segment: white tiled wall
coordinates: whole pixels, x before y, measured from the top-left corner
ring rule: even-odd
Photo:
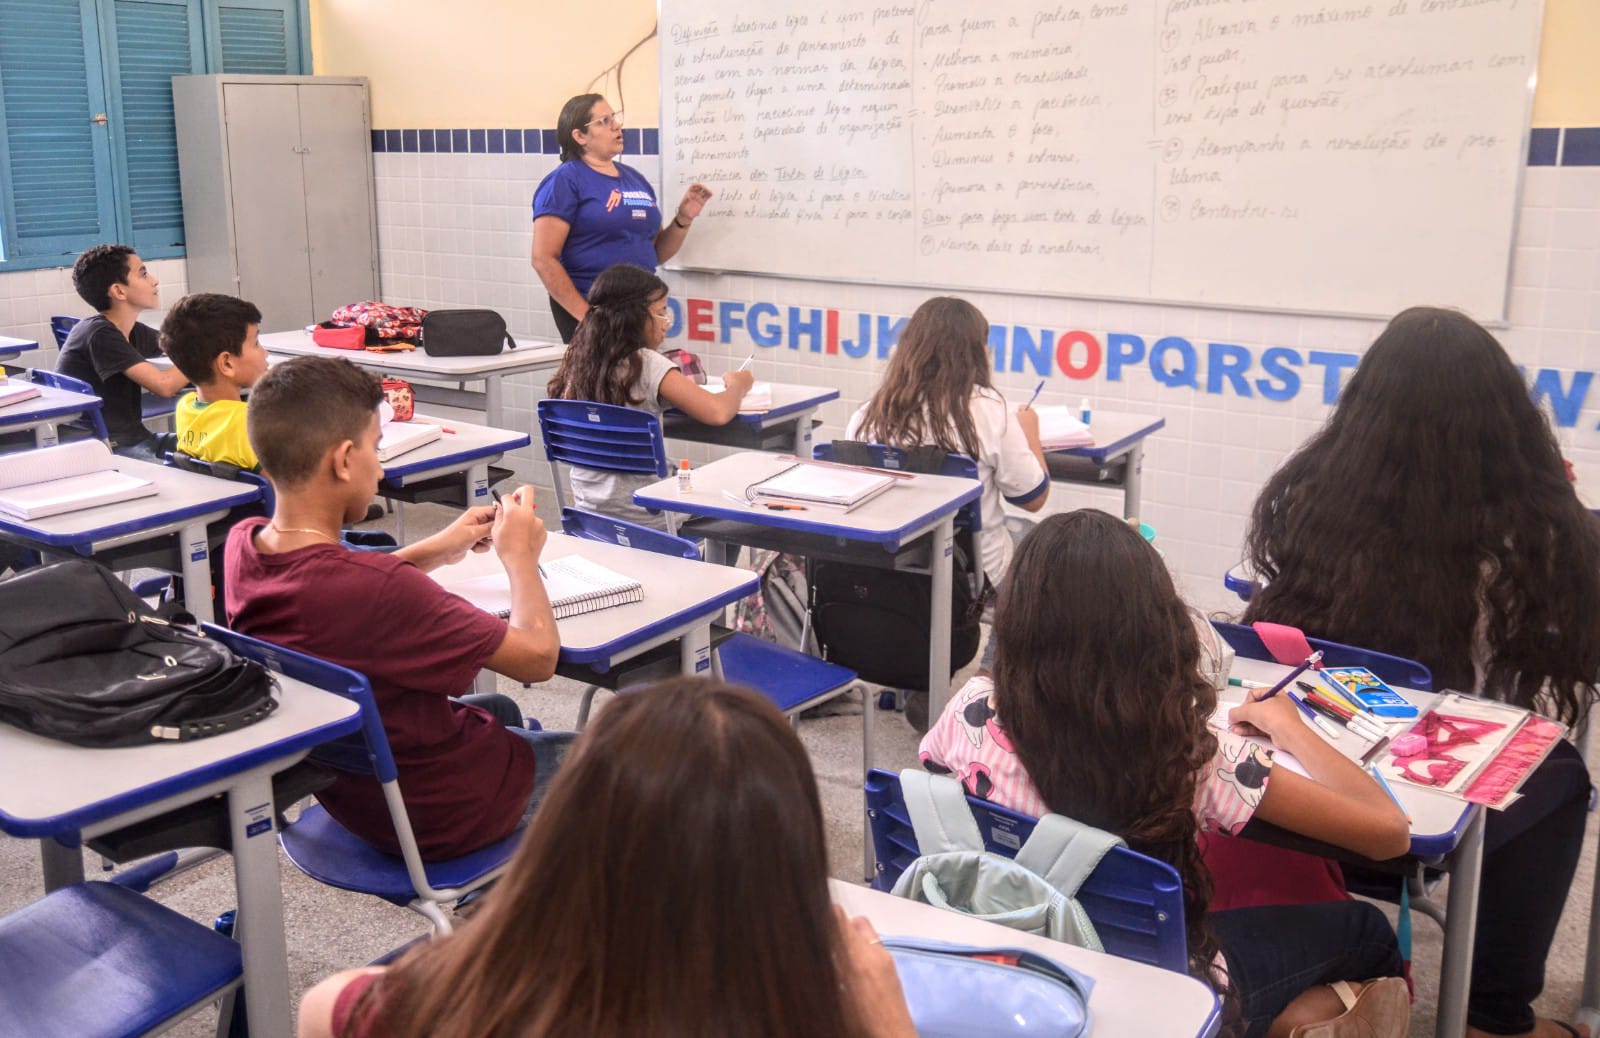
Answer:
[[[69,267],[0,274],[0,334],[38,341],[40,349],[23,354],[17,363],[26,366],[53,367],[56,345],[49,326],[50,318],[57,315],[84,317],[94,312],[76,295],[71,283]],[[148,265],[159,280],[163,304],[171,304],[186,294],[186,263],[181,259],[150,261]]]
[[[1123,381],[1077,383],[1055,374],[1046,387],[1045,401],[1073,404],[1087,394],[1094,407],[1152,412],[1165,416],[1168,426],[1148,443],[1143,512],[1189,597],[1206,609],[1236,605],[1220,586],[1221,573],[1238,559],[1247,512],[1264,477],[1325,418],[1320,368],[1301,368],[1306,383],[1297,397],[1283,403],[1162,386],[1141,366],[1126,368]],[[531,194],[555,159],[543,155],[377,154],[376,165],[382,293],[387,301],[424,306],[484,306],[503,312],[515,333],[553,342],[555,334],[542,292],[529,265]],[[1497,332],[1518,363],[1530,369],[1559,368],[1568,384],[1574,371],[1600,371],[1600,168],[1528,167],[1513,275],[1511,326]],[[993,323],[1038,328],[1134,332],[1150,342],[1164,334],[1182,335],[1201,347],[1213,339],[1259,350],[1271,346],[1361,352],[1382,327],[1380,322],[973,292],[969,297]],[[927,290],[735,275],[668,273],[675,295],[907,316],[929,294]],[[848,415],[874,388],[882,362],[780,349],[758,351],[761,378],[837,386],[843,398],[822,410],[824,440],[839,434]],[[62,271],[0,275],[0,332],[47,338],[50,313],[83,313]],[[1576,427],[1557,430],[1586,499],[1600,504],[1600,380],[1597,376]],[[530,430],[542,385],[523,377],[507,392],[506,425]],[[1057,486],[1049,507],[1120,507],[1119,492]],[[692,343],[713,372],[744,359],[751,348],[737,331],[731,345]],[[158,265],[168,302],[181,291],[182,263]],[[1025,397],[1038,377],[1022,374],[996,376],[1001,387]],[[515,460],[523,477],[547,485],[548,471],[530,455]],[[704,461],[711,449],[692,448],[687,456]],[[649,156],[637,164],[648,172],[656,165]]]

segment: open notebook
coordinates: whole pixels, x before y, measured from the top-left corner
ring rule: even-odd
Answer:
[[[763,413],[772,409],[774,405],[773,386],[771,382],[758,381],[754,382],[750,391],[740,402],[740,413]],[[724,382],[720,377],[708,376],[703,386],[706,391],[712,393],[722,393],[725,389]]]
[[[1066,406],[1048,405],[1034,408],[1040,420],[1040,444],[1047,450],[1093,445],[1094,438],[1089,426],[1080,420],[1079,416]]]
[[[0,513],[26,521],[157,494],[154,482],[116,471],[114,455],[103,441],[81,440],[58,446],[0,456]]]
[[[555,618],[560,619],[643,600],[643,589],[639,582],[576,554],[540,563]],[[494,572],[450,585],[450,589],[485,610],[502,617],[510,616],[511,604],[509,581],[504,572]]]
[[[747,497],[754,501],[796,501],[842,508],[848,511],[884,492],[905,477],[868,469],[801,462],[747,488]]]

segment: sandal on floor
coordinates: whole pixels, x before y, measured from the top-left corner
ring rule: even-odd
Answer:
[[[1368,981],[1357,995],[1348,983],[1341,981],[1329,985],[1346,1007],[1346,1012],[1332,1020],[1297,1027],[1291,1033],[1291,1038],[1405,1038],[1409,1027],[1410,1011],[1409,991],[1404,980],[1398,976]]]

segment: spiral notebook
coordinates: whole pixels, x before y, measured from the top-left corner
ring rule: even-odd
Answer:
[[[643,600],[643,589],[639,582],[577,555],[570,555],[542,563],[540,567],[555,618],[561,619]],[[450,590],[466,598],[481,608],[503,618],[509,617],[511,610],[509,581],[503,571],[486,574],[448,585]]]

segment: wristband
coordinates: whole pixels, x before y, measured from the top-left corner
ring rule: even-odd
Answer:
[[[686,223],[681,223],[679,216],[675,214],[674,220],[672,222],[673,226],[685,230],[689,229],[693,221]]]

